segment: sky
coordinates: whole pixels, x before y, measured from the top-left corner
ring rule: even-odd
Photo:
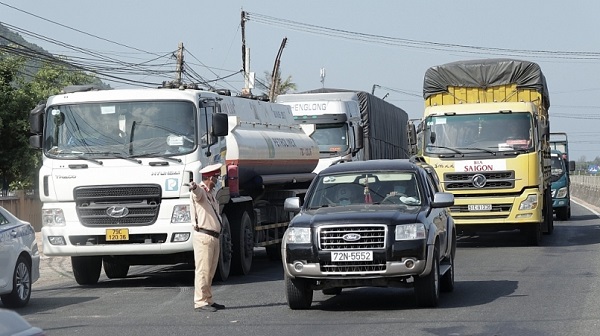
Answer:
[[[334,0],[256,0],[206,1],[108,0],[98,1],[64,0],[56,1],[0,0],[0,23],[16,29],[27,40],[56,55],[62,55],[85,62],[93,54],[124,62],[162,64],[161,69],[175,70],[175,59],[171,57],[181,43],[185,49],[184,60],[192,73],[217,87],[239,92],[244,85],[243,79],[241,11],[248,13],[245,29],[246,46],[250,49],[250,70],[263,82],[266,72],[271,72],[283,39],[287,41],[280,58],[282,78],[291,77],[299,92],[324,87],[360,90],[370,92],[405,110],[411,119],[421,118],[424,107],[422,93],[423,75],[429,67],[461,60],[504,57],[533,61],[539,64],[546,78],[550,95],[550,131],[568,133],[571,160],[591,160],[600,157],[600,39],[599,2],[590,0],[574,2],[551,0],[457,1],[437,0],[415,1],[380,0],[376,1]],[[156,83],[174,79],[172,72],[167,75],[137,75],[134,80],[145,83]],[[113,88],[125,88],[132,84],[107,81]],[[118,78],[134,78],[132,74],[122,73]],[[255,88],[253,94],[263,93]]]

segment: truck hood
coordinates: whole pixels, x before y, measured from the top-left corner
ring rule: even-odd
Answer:
[[[157,159],[145,159],[138,163],[125,160],[105,159],[102,165],[88,161],[78,160],[55,160],[53,166],[44,165],[40,171],[40,184],[47,182],[49,195],[40,194],[40,198],[44,201],[73,201],[73,189],[80,186],[95,186],[145,184],[157,184],[161,186],[163,198],[178,198],[189,193],[188,187],[182,184],[188,183],[194,169],[190,165]],[[151,165],[150,162],[162,162],[161,165]]]
[[[380,224],[393,225],[417,222],[417,216],[421,208],[416,206],[405,206],[357,205],[342,207],[327,207],[314,210],[307,210],[303,211],[294,218],[291,225],[304,227],[317,226],[324,224]]]

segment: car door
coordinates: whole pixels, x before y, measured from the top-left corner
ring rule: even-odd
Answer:
[[[438,234],[440,245],[440,254],[444,255],[448,247],[448,214],[446,208],[432,208],[431,215],[433,219],[433,222],[437,228],[439,235]],[[439,186],[436,181],[435,177],[427,170],[425,170],[425,183],[428,190],[429,194],[430,201],[433,201],[434,195],[435,193],[440,192]]]
[[[13,234],[15,224],[9,221],[4,209],[0,208],[0,293],[6,293],[12,291],[12,278],[18,253],[18,248],[15,244],[19,243]]]

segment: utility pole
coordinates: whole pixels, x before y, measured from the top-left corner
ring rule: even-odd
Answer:
[[[250,60],[250,50],[246,47],[245,28],[245,23],[247,20],[245,11],[241,11],[241,24],[242,46],[242,66],[244,77],[244,87],[242,91],[242,95],[251,95],[250,80],[249,66]]]
[[[320,81],[322,84],[322,88],[324,88],[325,84],[324,85],[325,81],[326,73],[325,68],[321,68],[320,71],[320,79],[321,77]]]
[[[282,41],[277,55],[276,58],[272,74],[270,91],[269,94],[269,99],[270,101],[274,101],[276,92],[278,92],[279,86],[278,88],[279,82],[279,73],[280,61],[282,53],[287,41],[287,37],[285,37]]]
[[[183,62],[183,52],[184,48],[182,42],[180,42],[178,48],[177,57],[176,55],[177,60],[176,69],[176,83],[179,87],[182,83]]]

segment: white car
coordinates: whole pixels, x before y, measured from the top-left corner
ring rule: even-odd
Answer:
[[[26,306],[29,301],[31,295],[32,285],[39,277],[40,256],[36,240],[34,229],[30,223],[20,220],[4,208],[0,206],[0,298],[5,307],[13,308]]]

